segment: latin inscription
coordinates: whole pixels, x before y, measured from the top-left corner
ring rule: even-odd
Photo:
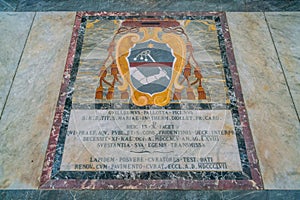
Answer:
[[[72,110],[67,134],[61,169],[67,171],[119,171],[117,170],[126,171],[241,171],[241,166],[234,128],[231,113],[229,110],[130,110]]]

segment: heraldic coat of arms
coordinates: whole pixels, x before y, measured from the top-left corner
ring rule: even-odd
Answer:
[[[171,100],[180,100],[182,90],[186,89],[188,98],[192,100],[199,99],[206,99],[206,94],[201,83],[202,76],[198,65],[193,56],[193,47],[188,37],[180,23],[173,19],[164,19],[164,20],[149,18],[143,19],[127,19],[122,22],[119,28],[116,32],[108,48],[108,56],[99,73],[100,83],[95,95],[96,99],[104,99],[104,84],[109,86],[106,95],[106,100],[114,99],[115,86],[121,93],[121,99],[130,99],[137,106],[153,105],[162,106],[169,104]],[[111,83],[105,79],[108,72],[108,68],[110,68],[110,72],[113,77]],[[194,75],[197,80],[190,84],[189,77]],[[196,92],[190,86],[198,84]],[[111,64],[107,67],[106,62],[110,59],[112,60]],[[181,83],[187,82],[186,88]],[[195,97],[195,93],[198,93],[198,98]]]

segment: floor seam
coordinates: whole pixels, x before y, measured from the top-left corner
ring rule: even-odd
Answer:
[[[35,12],[29,29],[24,45],[19,59],[17,65],[17,67],[14,73],[11,84],[10,85],[8,93],[6,96],[2,110],[0,115],[0,119],[1,121],[6,105],[8,100],[11,92],[12,87],[14,83],[15,78],[19,68],[20,63],[22,59],[25,48],[26,47],[29,36],[34,22],[36,14],[36,12]]]
[[[284,69],[279,55],[278,50],[275,43],[271,30],[269,23],[266,16],[265,12],[263,12],[265,20],[266,23],[269,31],[272,42],[274,46],[275,50],[280,66],[282,70],[283,74],[286,84],[287,88],[291,98],[293,105],[295,111],[298,119],[298,121],[300,121],[299,114],[297,110],[295,102],[293,96],[291,92],[290,87],[287,80],[286,74]]]

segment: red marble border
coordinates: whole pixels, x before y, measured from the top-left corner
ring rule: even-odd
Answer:
[[[53,124],[49,140],[43,167],[42,174],[40,180],[40,184],[41,186],[45,183],[51,179],[51,175],[56,149],[57,144],[63,117],[64,107],[67,95],[67,89],[70,79],[71,70],[73,65],[75,52],[76,52],[76,47],[78,35],[82,17],[82,13],[77,13],[74,24],[73,29],[69,50],[67,57],[65,68],[63,75],[63,79],[61,85],[60,93],[56,108]]]
[[[262,178],[260,172],[258,160],[256,152],[253,138],[251,133],[249,121],[247,112],[244,100],[241,86],[237,68],[234,53],[230,35],[229,28],[225,12],[220,18],[223,32],[227,58],[232,78],[234,90],[237,102],[238,109],[240,121],[241,125],[243,129],[243,134],[245,142],[247,154],[250,166],[250,169],[253,181],[255,182],[257,187],[263,188],[263,183]]]
[[[258,161],[248,119],[248,117],[244,102],[240,83],[232,46],[226,16],[224,12],[142,12],[138,13],[134,12],[77,12],[72,35],[64,73],[63,76],[63,81],[61,85],[60,95],[58,100],[54,119],[43,168],[40,180],[40,188],[43,189],[185,189],[214,189],[218,190],[231,189],[263,189],[263,184],[259,168]],[[59,180],[51,179],[51,174],[61,125],[66,97],[67,86],[68,86],[70,79],[70,74],[73,64],[79,30],[82,17],[87,15],[88,16],[174,16],[219,16],[221,21],[224,37],[228,62],[231,71],[233,84],[238,106],[240,121],[243,128],[243,133],[252,176],[252,180],[190,180],[182,179],[160,180],[92,180],[62,179]]]

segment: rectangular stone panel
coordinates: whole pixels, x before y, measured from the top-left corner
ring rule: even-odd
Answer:
[[[61,52],[67,52],[72,32],[72,27],[75,17],[75,13],[56,12],[50,13],[36,13],[36,15],[28,13],[15,13],[13,19],[10,23],[15,25],[15,31],[24,31],[19,22],[26,24],[30,22],[32,26],[14,79],[0,123],[0,150],[1,154],[0,163],[0,188],[19,189],[37,189],[40,183],[39,180],[49,137],[48,133],[51,129],[57,98],[59,94],[60,81],[63,71],[63,67],[66,61],[67,55]],[[20,38],[12,38],[11,41],[6,41],[8,47],[10,42],[15,48],[15,54],[20,53],[17,43],[24,45],[21,39],[23,33],[17,33]],[[11,62],[11,69],[16,62]],[[13,49],[8,48],[9,52],[13,52]],[[13,36],[17,32],[14,32],[10,35]],[[6,78],[10,77],[8,74]]]
[[[234,127],[230,110],[129,110],[73,110],[70,117],[67,135],[61,167],[61,171],[94,171],[98,169],[102,171],[114,171],[118,170],[129,171],[210,171],[240,171],[242,170]]]
[[[44,165],[41,188],[87,188],[140,189],[154,188],[159,189],[221,189],[236,188],[259,189],[263,187],[239,81],[226,20],[225,13],[182,13],[161,15],[163,13],[93,13],[86,12],[77,14],[62,86]]]
[[[298,25],[300,22],[300,12],[290,12],[280,13],[276,12],[274,13],[266,13],[266,18],[268,22],[271,33],[274,40],[274,44],[277,50],[279,57],[287,82],[290,92],[298,114],[298,118],[299,120],[300,106],[300,58],[300,42],[298,38],[300,38],[300,28]]]
[[[35,13],[0,13],[0,28],[1,26],[0,33],[2,35],[2,39],[0,41],[0,47],[1,45],[0,52],[0,113],[2,113],[11,85],[19,63],[30,28]]]
[[[287,40],[281,43],[280,47],[278,47],[279,41],[279,33],[288,36],[291,40],[293,34],[297,35],[299,32],[290,33],[282,27],[292,23],[293,17],[287,14],[280,18],[274,14],[268,14],[266,19],[264,13],[227,13],[228,21],[238,69],[246,105],[248,112],[251,130],[254,139],[263,179],[265,189],[300,189],[299,165],[300,161],[299,153],[300,131],[300,126],[292,99],[298,97],[292,92],[292,97],[288,90],[295,87],[297,82],[292,83],[297,76],[297,73],[290,73],[297,69],[297,63],[294,57],[298,54],[291,48],[288,54],[291,58],[290,61],[284,61],[287,58],[283,50],[286,45],[285,42],[292,43]],[[275,40],[275,46],[265,19],[269,20],[269,24]],[[277,47],[279,55],[278,59],[275,47]],[[274,20],[278,18],[278,24],[276,25]],[[286,73],[287,83],[284,75],[284,71]],[[268,19],[273,15],[274,19]],[[283,61],[281,66],[279,59]]]

